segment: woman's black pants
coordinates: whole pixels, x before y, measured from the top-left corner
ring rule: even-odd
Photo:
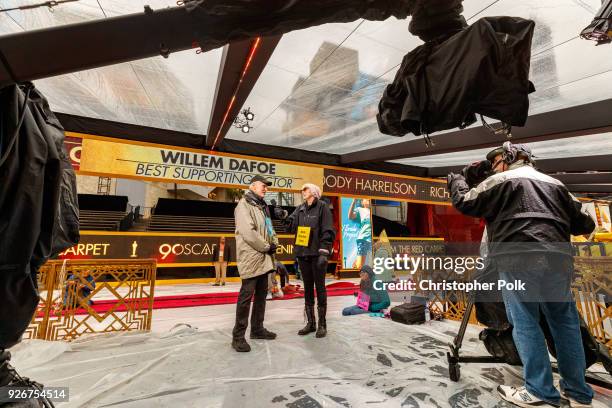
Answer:
[[[319,308],[327,305],[327,294],[325,284],[325,277],[327,269],[327,258],[323,256],[309,256],[305,257],[297,257],[304,285],[305,306],[314,306],[315,302],[315,286],[316,288],[317,300]]]

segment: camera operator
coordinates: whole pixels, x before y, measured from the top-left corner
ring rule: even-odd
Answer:
[[[287,212],[280,207],[276,207],[274,211],[277,217],[284,220],[289,226],[289,231],[298,235],[302,240],[297,237],[294,249],[304,283],[305,297],[305,312],[307,320],[306,326],[297,333],[303,335],[316,331],[316,338],[326,337],[326,321],[327,295],[325,285],[325,276],[327,271],[328,259],[331,254],[336,232],[333,226],[333,219],[331,211],[327,203],[321,199],[321,191],[319,187],[308,182],[302,186],[302,195],[304,202],[287,218]],[[316,285],[319,324],[317,329],[314,313],[314,291]]]
[[[530,149],[524,145],[514,145],[506,141],[503,146],[492,151],[487,156],[488,163],[469,166],[460,175],[451,173],[447,178],[453,206],[465,215],[485,218],[487,226],[489,258],[500,272],[500,278],[508,281],[523,280],[527,288],[525,292],[502,290],[507,315],[513,328],[513,337],[523,364],[525,384],[518,388],[502,385],[498,386],[498,392],[503,399],[522,407],[559,406],[561,395],[553,384],[552,371],[544,335],[539,325],[540,313],[544,315],[550,327],[557,351],[557,358],[561,377],[560,388],[564,398],[568,399],[571,407],[590,407],[594,391],[585,382],[586,363],[579,325],[579,317],[570,290],[573,274],[573,254],[569,236],[591,233],[595,223],[561,182],[536,170]],[[479,166],[485,170],[489,165],[493,174],[471,190],[465,176]]]

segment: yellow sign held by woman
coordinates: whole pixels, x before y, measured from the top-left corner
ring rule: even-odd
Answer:
[[[308,247],[309,243],[309,239],[310,235],[311,227],[305,226],[299,226],[296,235],[296,240],[295,245],[300,246]]]

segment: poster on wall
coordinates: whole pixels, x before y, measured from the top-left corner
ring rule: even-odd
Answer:
[[[363,264],[372,265],[372,232],[371,209],[371,201],[367,199],[348,198],[344,197],[341,200],[342,248],[342,261],[343,269],[360,269]]]

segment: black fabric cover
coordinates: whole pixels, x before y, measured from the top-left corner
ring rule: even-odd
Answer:
[[[79,228],[75,175],[64,148],[64,131],[50,109],[45,98],[29,83],[30,89],[13,85],[0,90],[0,338],[0,349],[8,348],[17,343],[29,324],[39,300],[37,290],[37,271],[46,260],[78,242]],[[23,115],[23,122],[19,127],[19,120]],[[26,95],[30,98],[25,105]]]
[[[435,39],[446,38],[467,27],[467,23],[465,19],[461,14],[463,10],[462,4],[463,0],[416,0],[411,10],[412,17],[409,26],[409,32],[426,42],[431,41]]]
[[[382,21],[392,16],[403,20],[409,15],[417,0],[274,0],[273,0],[198,0],[187,2],[185,6],[202,30],[195,33],[199,46],[205,51],[223,46],[229,42],[264,36],[270,36],[288,33],[288,32],[328,23],[341,23],[350,22],[360,19]],[[209,30],[210,25],[218,22],[221,17],[224,22],[225,30]]]
[[[463,128],[475,122],[477,113],[516,126],[523,126],[526,121],[529,105],[528,94],[536,89],[528,79],[532,38],[534,27],[533,21],[515,17],[485,17],[444,41],[430,41],[416,48],[405,56],[392,84],[387,87],[379,104],[378,125],[382,133],[395,136],[402,136],[408,133],[419,135],[458,127]]]

